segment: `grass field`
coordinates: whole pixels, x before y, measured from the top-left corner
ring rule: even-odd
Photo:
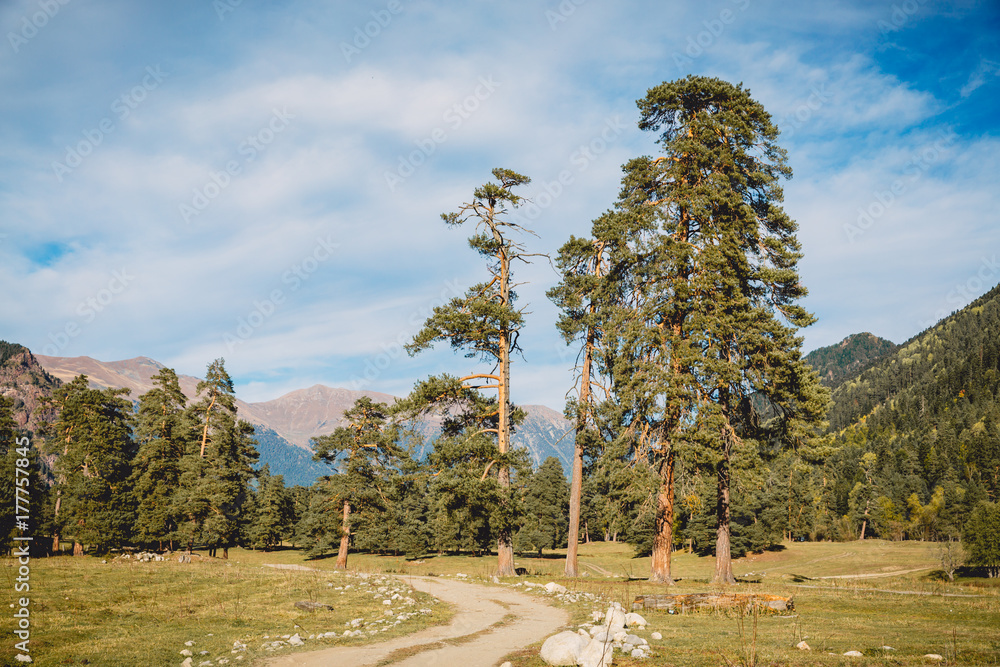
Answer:
[[[376,574],[366,579],[333,571],[334,558],[307,561],[293,548],[269,553],[233,550],[228,561],[208,559],[195,563],[114,561],[67,557],[31,561],[31,646],[36,665],[180,665],[185,647],[193,653],[195,666],[205,659],[217,664],[255,664],[268,653],[260,647],[285,635],[337,632],[335,639],[309,640],[303,649],[377,641],[446,621],[451,611],[415,593],[413,605],[391,607],[395,616],[388,616],[383,602],[398,585],[381,574],[453,575],[460,573],[489,582],[496,557],[430,556],[415,560],[359,554],[350,555],[351,571]],[[642,612],[650,624],[644,637],[656,630],[663,634],[651,659],[640,661],[616,656],[615,665],[926,665],[925,653],[943,655],[943,664],[1000,665],[1000,580],[968,579],[945,584],[927,575],[939,565],[934,545],[913,542],[895,543],[871,540],[851,543],[789,543],[782,549],[739,559],[733,569],[743,581],[731,590],[794,596],[794,613],[757,618],[754,639],[754,618],[710,613],[675,615],[652,611]],[[626,544],[598,543],[581,546],[580,557],[588,576],[573,580],[563,578],[561,554],[517,558],[517,564],[530,570],[528,580],[540,583],[552,581],[629,605],[636,596],[669,590],[643,580],[649,570],[649,559],[634,559]],[[679,552],[673,559],[676,593],[709,591],[713,560]],[[0,626],[6,641],[0,655],[3,665],[13,664],[13,619],[7,614]],[[535,647],[508,657],[518,667],[542,666]],[[335,611],[312,614],[294,608],[299,599],[331,603]],[[15,562],[5,559],[8,605],[24,594],[14,593]],[[569,605],[574,624],[584,623],[596,605]],[[346,622],[363,618],[362,637],[342,637]],[[274,570],[263,564],[305,565],[320,571]],[[233,641],[247,644],[246,652],[232,655]],[[802,639],[813,649],[807,652],[793,648]],[[843,657],[849,649],[863,652],[864,658]],[[407,612],[431,608],[432,614]]]

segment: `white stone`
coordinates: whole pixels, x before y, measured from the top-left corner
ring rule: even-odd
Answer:
[[[301,646],[305,643],[298,633],[289,638],[289,644],[293,646]]]
[[[180,651],[180,655],[189,657],[193,656],[193,652],[189,649],[185,649]]]
[[[652,633],[651,634],[651,638],[654,640],[662,640],[662,634],[659,632],[654,632]]]
[[[591,613],[591,617],[594,623],[600,622],[604,617],[604,612],[596,610]]]
[[[626,613],[625,616],[626,627],[637,627],[644,628],[647,624],[646,620],[640,615],[636,613]]]
[[[561,666],[576,666],[581,652],[587,645],[588,640],[571,631],[565,631],[547,638],[540,649],[540,656],[548,665]]]
[[[630,654],[631,658],[645,658],[646,656],[645,652],[641,649],[637,648],[632,650]]]
[[[512,662],[511,664],[508,660],[507,662],[502,663],[500,667],[512,667]]]
[[[614,645],[594,639],[586,646],[580,654],[577,664],[581,667],[606,667],[612,665],[613,661],[613,655]]]
[[[181,667],[193,667],[193,661],[191,657],[188,657],[182,662]]]
[[[186,642],[185,641],[185,646],[190,647],[194,645],[194,641],[190,640]]]
[[[626,623],[624,611],[613,603],[611,607],[609,607],[605,615],[605,620],[604,625],[610,629],[615,629],[614,631],[624,629]]]
[[[807,651],[811,650],[810,646],[803,640],[796,644],[796,648],[803,651]]]
[[[625,643],[628,643],[638,647],[639,646],[645,645],[648,643],[645,639],[633,634],[628,634],[625,639]]]
[[[938,654],[925,654],[923,657],[926,659],[936,661],[942,661],[944,660],[943,656],[942,656]]]
[[[851,650],[844,653],[841,655],[848,657],[863,657],[863,653],[860,652],[855,650]]]
[[[549,582],[543,587],[550,593],[557,593],[561,594],[567,592],[567,589],[563,586],[554,582]]]

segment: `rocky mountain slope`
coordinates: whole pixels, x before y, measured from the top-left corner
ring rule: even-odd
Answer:
[[[42,403],[60,384],[59,380],[47,372],[32,353],[22,346],[0,341],[0,393],[14,401],[13,415],[18,427],[33,432],[37,431],[40,422],[53,420],[54,411]]]

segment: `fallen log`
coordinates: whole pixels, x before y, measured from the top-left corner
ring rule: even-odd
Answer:
[[[696,593],[683,595],[668,595],[662,594],[637,596],[632,605],[633,610],[644,609],[662,610],[674,613],[684,613],[690,611],[703,611],[728,610],[752,613],[755,607],[760,613],[776,613],[794,610],[793,598],[764,594],[742,594]]]

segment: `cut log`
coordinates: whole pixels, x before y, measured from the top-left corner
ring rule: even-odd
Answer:
[[[776,613],[794,610],[793,598],[764,594],[736,594],[698,593],[683,595],[648,595],[635,597],[632,609],[661,610],[682,613],[690,611],[702,611],[727,610],[751,612],[756,608],[762,613]]]

